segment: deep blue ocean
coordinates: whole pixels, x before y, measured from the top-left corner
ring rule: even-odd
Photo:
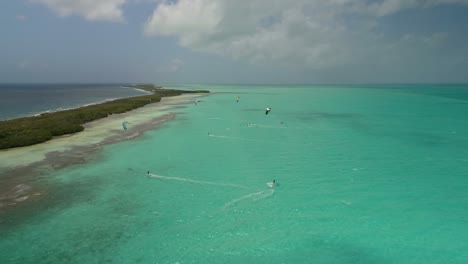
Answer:
[[[144,94],[144,92],[130,88],[124,87],[124,84],[0,84],[0,120],[29,116],[49,111],[55,111],[79,107],[85,105],[119,98],[135,96]]]

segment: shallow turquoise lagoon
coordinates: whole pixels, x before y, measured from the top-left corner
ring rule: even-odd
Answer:
[[[178,110],[176,119],[134,140],[106,146],[88,163],[54,172],[38,181],[51,189],[48,197],[21,215],[9,216],[12,220],[0,226],[0,263],[468,263],[468,122],[468,86],[387,85],[383,86],[202,86],[212,91],[211,96],[200,98],[201,102]],[[278,184],[273,189],[267,186],[274,178]],[[269,115],[265,115],[265,107],[273,108]]]

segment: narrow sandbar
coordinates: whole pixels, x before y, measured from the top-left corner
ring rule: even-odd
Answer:
[[[0,209],[13,206],[41,196],[41,192],[31,183],[34,177],[46,174],[52,170],[59,169],[70,165],[83,163],[92,158],[92,154],[99,150],[103,145],[135,138],[148,130],[153,129],[162,123],[174,118],[176,114],[170,111],[181,107],[185,104],[194,102],[195,98],[206,96],[206,94],[184,94],[176,97],[163,97],[161,102],[155,103],[121,114],[114,114],[108,117],[90,122],[85,124],[85,130],[81,132],[56,138],[40,144],[0,151],[0,205]],[[128,131],[122,129],[122,121],[130,122]]]

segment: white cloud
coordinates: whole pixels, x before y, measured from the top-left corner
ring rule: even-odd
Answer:
[[[386,0],[370,5],[370,10],[374,12],[379,16],[384,16],[392,14],[398,12],[402,10],[413,8],[428,8],[440,5],[449,4],[463,4],[468,5],[468,0]]]
[[[168,67],[169,71],[173,72],[177,72],[181,70],[185,63],[181,60],[179,59],[176,59],[172,60]]]
[[[199,41],[199,37],[206,35],[215,33],[216,27],[221,19],[222,12],[221,8],[216,1],[204,0],[192,0],[188,1],[181,1],[176,4],[166,3],[160,4],[154,12],[153,16],[149,20],[144,33],[151,34],[155,32],[154,25],[158,25],[158,33],[165,35],[178,34],[181,38],[181,42],[187,44]]]
[[[128,0],[130,4],[131,3],[139,4],[142,3],[155,3],[163,1],[161,0]]]
[[[110,21],[115,22],[119,22],[124,20],[123,15],[122,7],[128,0],[33,0],[33,1],[41,3],[45,5],[61,16],[65,16],[76,15],[84,17],[87,20],[93,21],[98,20]]]
[[[199,0],[181,0],[175,4],[171,3],[160,4],[146,24],[145,33],[149,35],[156,34],[178,36],[182,46],[191,48],[195,50],[226,54],[239,59],[247,59],[254,62],[267,62],[273,60],[287,60],[316,61],[320,59],[316,64],[325,65],[336,59],[327,55],[335,49],[331,41],[337,37],[336,31],[341,31],[339,25],[334,25],[333,15],[323,13],[310,9],[312,17],[306,14],[303,8],[312,8],[304,1],[298,1],[290,3],[280,0],[227,1]],[[323,8],[333,9],[334,3],[323,3],[316,1]]]
[[[23,15],[17,15],[16,17],[16,21],[17,20],[22,22],[27,20],[27,16]]]
[[[180,45],[193,50],[225,55],[233,58],[262,64],[275,63],[286,65],[303,65],[309,68],[325,68],[358,61],[377,60],[386,52],[392,51],[393,56],[400,57],[398,49],[412,49],[419,45],[429,45],[447,38],[446,34],[435,36],[416,36],[417,41],[410,45],[397,41],[389,45],[388,40],[378,32],[375,32],[374,27],[381,17],[390,15],[409,8],[427,8],[444,4],[468,4],[468,0],[383,0],[378,2],[365,0],[298,0],[294,1],[274,0],[180,0],[176,1],[166,1],[159,4],[145,26],[145,35],[176,36]]]
[[[157,68],[156,71],[159,73],[174,73],[178,72],[184,67],[185,63],[183,60],[177,58],[175,59],[174,59],[168,63]]]

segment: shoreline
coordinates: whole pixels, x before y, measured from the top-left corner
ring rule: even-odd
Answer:
[[[152,93],[145,90],[132,87],[120,86],[122,88],[134,89],[142,93],[139,95],[116,97],[108,98],[101,100],[80,105],[65,107],[64,108],[60,107],[53,109],[48,109],[40,111],[35,112],[31,112],[17,116],[10,117],[4,118],[0,118],[0,122],[5,121],[11,121],[17,119],[24,118],[37,117],[45,114],[49,114],[62,111],[73,110],[89,106],[102,104],[105,103],[110,102],[121,99],[136,97],[141,96],[148,95],[152,94]]]
[[[74,109],[42,114],[36,116],[19,118],[6,121],[0,121],[0,149],[9,149],[43,143],[59,136],[73,134],[84,130],[84,124],[89,122],[107,117],[114,114],[124,113],[144,106],[156,102],[160,102],[162,98],[175,96],[183,94],[206,93],[210,91],[191,91],[168,89],[155,89],[155,85],[136,85],[133,87],[152,92],[150,94],[119,99],[98,104],[89,105]]]
[[[78,133],[63,135],[42,143],[23,147],[0,150],[0,160],[5,161],[0,164],[0,216],[5,211],[16,208],[24,204],[29,204],[44,199],[48,192],[46,188],[35,181],[49,173],[66,167],[85,163],[94,159],[103,146],[136,138],[166,122],[174,119],[176,115],[171,110],[182,108],[191,103],[197,98],[206,96],[206,94],[183,94],[178,96],[168,97],[163,97],[160,102],[151,103],[144,106],[124,113],[111,115],[107,117],[89,122],[84,124],[85,129]],[[121,124],[124,119],[131,124],[127,131],[123,130]]]

